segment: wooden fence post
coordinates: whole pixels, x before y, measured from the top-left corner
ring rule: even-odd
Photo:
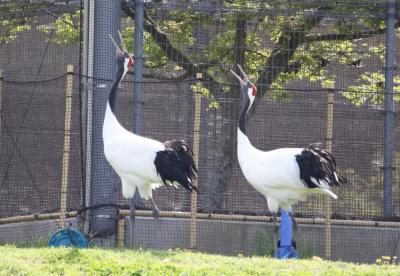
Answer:
[[[202,74],[197,72],[196,77],[195,99],[194,116],[194,122],[193,145],[193,151],[195,163],[198,168],[200,138],[200,134],[201,112],[201,96],[202,98],[201,84]],[[197,245],[196,217],[197,215],[197,193],[192,191],[191,198],[191,206],[190,229],[190,243],[189,248],[193,250],[196,249]],[[193,184],[197,187],[197,182]]]
[[[125,241],[125,221],[123,216],[119,215],[119,219],[117,221],[117,247],[124,247]],[[133,239],[133,238],[134,237],[130,238]]]

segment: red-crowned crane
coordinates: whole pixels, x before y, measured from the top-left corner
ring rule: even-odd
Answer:
[[[152,190],[158,188],[163,183],[168,186],[172,186],[177,187],[179,184],[191,192],[198,190],[194,184],[197,175],[197,169],[193,157],[193,153],[187,144],[182,140],[173,140],[162,143],[155,140],[137,135],[125,129],[118,121],[115,115],[114,107],[116,99],[118,86],[125,75],[132,67],[134,60],[127,51],[122,39],[121,33],[120,35],[122,51],[118,46],[112,37],[110,37],[117,50],[117,59],[116,57],[117,68],[115,78],[110,90],[105,115],[103,127],[103,131],[104,153],[107,160],[121,179],[123,196],[128,199],[132,198],[137,188],[142,198],[148,200],[152,201],[154,208],[154,214],[157,215],[159,211],[152,197]]]
[[[246,75],[240,65],[238,66],[244,79],[231,70],[240,83],[243,97],[239,118],[237,134],[237,150],[239,165],[247,181],[261,194],[266,198],[268,206],[274,217],[275,231],[277,231],[276,219],[276,215],[280,208],[282,208],[291,215],[295,227],[296,225],[291,212],[291,206],[299,201],[305,201],[308,195],[315,193],[326,194],[337,200],[337,196],[331,191],[331,186],[335,185],[339,186],[345,184],[349,184],[348,180],[337,173],[335,160],[331,153],[321,148],[315,144],[302,148],[281,148],[270,151],[261,151],[253,146],[246,134],[246,115],[250,109],[256,96],[257,90]]]

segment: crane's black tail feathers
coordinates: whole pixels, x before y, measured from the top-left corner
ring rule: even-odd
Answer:
[[[312,144],[304,148],[300,154],[296,155],[296,160],[299,166],[300,172],[300,177],[303,183],[309,188],[327,188],[334,185],[338,186],[345,185],[349,185],[350,183],[345,177],[338,174],[336,170],[336,163],[335,159],[332,154],[328,151],[321,148],[319,144]]]
[[[157,152],[156,157],[154,162],[157,172],[166,186],[168,182],[172,183],[175,181],[192,193],[194,189],[198,194],[198,190],[194,183],[197,178],[198,171],[197,170],[192,151],[186,143],[182,140],[173,140],[164,142],[165,150]]]

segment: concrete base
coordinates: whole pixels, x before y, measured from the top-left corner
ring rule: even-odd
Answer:
[[[254,255],[271,256],[275,244],[272,223],[201,220],[197,220],[197,250],[214,254],[233,255],[242,254],[250,256]],[[332,226],[331,259],[361,263],[373,263],[382,256],[390,256],[395,250],[395,256],[399,256],[400,248],[395,248],[400,235],[399,229],[393,228],[386,228],[351,226]],[[136,217],[133,229],[129,218],[125,219],[126,230],[125,235],[125,246],[130,247],[139,247],[156,249],[189,248],[189,219]],[[324,257],[324,225],[298,225],[298,230],[293,234],[301,258],[316,256]]]
[[[32,247],[41,246],[47,246],[48,241],[53,233],[61,229],[59,225],[59,221],[53,220],[42,220],[40,221],[34,221],[14,223],[0,225],[0,244],[15,244],[21,246],[28,246]],[[66,220],[66,221],[72,228],[76,228],[76,220],[71,218]]]
[[[197,251],[216,254],[231,255],[242,254],[248,256],[258,255],[263,256],[271,256],[275,244],[272,223],[226,221],[208,220],[197,220]],[[331,243],[332,247],[331,260],[338,260],[362,263],[373,263],[382,256],[390,256],[394,250],[396,256],[400,256],[400,248],[395,248],[400,237],[400,229],[388,228],[344,226],[333,226]],[[125,217],[125,246],[133,248],[169,249],[174,248],[189,249],[189,219],[173,218],[136,217],[132,225],[130,217]],[[0,244],[13,243],[23,246],[46,246],[51,234],[60,229],[56,220],[47,220],[0,225]],[[300,225],[294,235],[301,258],[316,256],[324,257],[324,225]],[[109,239],[96,239],[91,245],[106,247],[115,247],[115,236]],[[72,227],[76,227],[75,219],[68,219],[68,223],[71,223]]]

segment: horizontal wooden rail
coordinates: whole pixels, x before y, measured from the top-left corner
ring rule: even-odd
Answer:
[[[197,213],[196,219],[204,219],[234,221],[240,221],[263,222],[272,222],[272,216],[261,216],[239,215],[234,215],[201,213]],[[381,221],[361,220],[340,220],[332,219],[332,225],[355,226],[385,227],[400,228],[400,222]],[[176,212],[160,211],[159,215],[160,217],[181,218],[190,218],[190,212]],[[299,224],[318,224],[322,225],[325,223],[325,219],[321,218],[296,218],[296,222]],[[153,212],[145,210],[136,210],[134,215],[149,217],[153,216]],[[127,216],[130,214],[129,210],[120,210],[120,216]],[[278,216],[278,222],[280,219]]]
[[[62,213],[59,212],[55,213],[37,214],[33,215],[17,216],[12,217],[0,218],[0,225],[2,224],[13,223],[24,222],[41,220],[52,219],[60,219],[60,214]],[[67,212],[66,211],[65,216],[69,218],[72,217],[76,217],[77,213],[77,211],[70,211],[72,212]]]
[[[272,217],[270,216],[233,215],[201,213],[197,213],[196,218],[199,219],[222,220],[227,221],[238,221],[261,222],[272,222]],[[396,228],[400,228],[400,222],[385,221],[357,220],[344,220],[332,219],[332,225],[351,226],[381,227]],[[42,220],[51,219],[57,219],[60,217],[60,213],[49,213],[45,214],[31,215],[0,218],[0,224]],[[159,211],[159,217],[172,218],[190,218],[191,212]],[[296,218],[296,222],[299,224],[311,224],[322,225],[326,222],[323,218]],[[149,210],[135,210],[135,216],[150,217],[153,217],[153,212]],[[130,210],[119,210],[119,216],[130,216]],[[66,218],[75,217],[78,212],[76,211],[71,211],[66,213]]]

